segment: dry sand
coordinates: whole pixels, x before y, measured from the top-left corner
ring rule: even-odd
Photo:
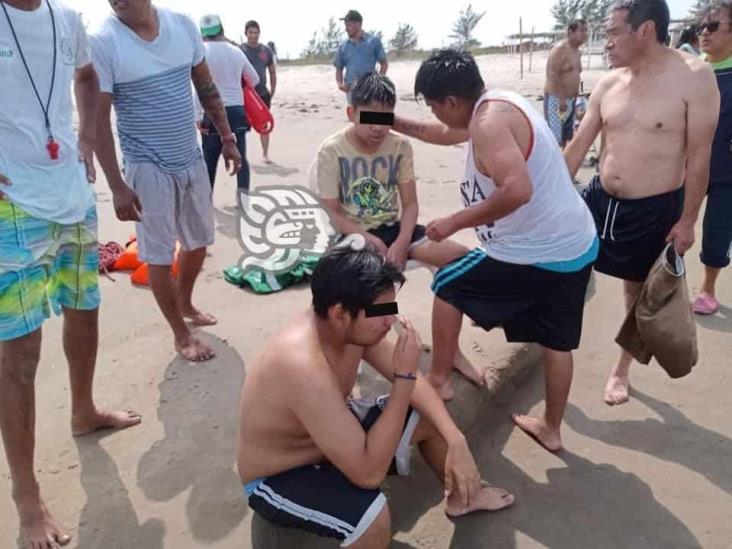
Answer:
[[[221,548],[248,547],[250,514],[243,502],[234,463],[238,392],[247,368],[263,341],[287,318],[309,305],[309,291],[305,285],[270,296],[257,296],[223,282],[222,270],[237,261],[242,252],[236,238],[235,181],[220,172],[215,194],[217,236],[195,294],[197,305],[218,315],[219,325],[200,332],[216,349],[218,358],[203,365],[191,365],[175,357],[169,332],[149,291],[132,287],[126,274],[114,274],[115,282],[102,278],[102,303],[96,396],[103,405],[132,407],[145,417],[142,425],[125,433],[74,440],[70,436],[67,370],[60,342],[60,319],[49,320],[44,329],[44,345],[36,386],[38,395],[36,469],[49,508],[74,534],[73,548],[115,548],[208,547]],[[276,184],[306,185],[307,169],[320,142],[345,124],[345,97],[336,90],[331,66],[281,67],[273,110],[278,124],[272,137],[271,157],[277,164],[263,166],[257,134],[249,134],[248,150],[254,187]],[[463,169],[465,146],[445,148],[415,143],[422,223],[460,208],[457,184]],[[440,512],[438,485],[429,483],[418,491],[427,499],[416,507],[399,492],[413,490],[402,480],[395,486],[396,512],[410,515],[399,522],[403,547],[448,547],[455,529]],[[535,55],[533,72],[518,80],[519,61],[517,56],[483,56],[479,61],[488,85],[516,90],[534,99],[541,94],[545,54]],[[412,318],[424,340],[429,341],[430,302],[429,273],[414,270],[400,300],[403,312]],[[469,358],[481,365],[494,365],[506,355],[506,345],[500,332],[488,334],[466,325],[460,341]],[[389,73],[399,89],[399,114],[428,118],[429,110],[413,101],[411,93],[417,62],[392,62]],[[17,529],[6,462],[0,459],[0,549],[14,546]],[[105,181],[97,183],[101,240],[125,241],[133,226],[116,221]],[[453,547],[501,547],[482,537],[457,543]],[[472,247],[476,243],[473,232],[464,230],[457,238]],[[584,74],[588,89],[603,73],[596,70]],[[510,545],[535,546],[518,533]],[[515,520],[504,514],[507,527]]]

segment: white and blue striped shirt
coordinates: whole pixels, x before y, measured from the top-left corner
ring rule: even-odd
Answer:
[[[152,162],[168,173],[185,170],[202,155],[197,140],[191,82],[191,69],[204,60],[205,51],[195,23],[186,16],[156,7],[160,30],[154,41],[145,41],[114,16],[107,19],[98,31],[91,36],[92,58],[99,77],[101,92],[112,94],[117,121],[117,129],[125,163]]]

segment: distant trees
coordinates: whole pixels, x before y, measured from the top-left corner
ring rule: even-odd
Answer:
[[[558,30],[566,29],[569,23],[577,19],[583,19],[591,23],[596,23],[605,20],[608,14],[609,9],[614,0],[557,0],[551,11],[555,19],[555,29]]]
[[[410,24],[400,23],[393,38],[389,42],[390,49],[395,52],[397,56],[400,56],[410,52],[416,49],[418,41],[418,37],[414,28]]]
[[[332,16],[328,22],[327,26],[320,29],[319,33],[315,31],[307,46],[301,53],[301,57],[310,60],[322,60],[333,56],[344,38],[344,33],[341,25]]]
[[[715,0],[696,0],[693,5],[690,9],[689,14],[690,17],[696,20],[700,19],[705,10],[713,4]]]
[[[459,17],[455,22],[450,37],[455,39],[454,45],[463,49],[469,49],[479,47],[481,43],[479,40],[475,39],[473,34],[476,27],[486,12],[478,13],[473,10],[471,3],[463,10],[461,10]]]

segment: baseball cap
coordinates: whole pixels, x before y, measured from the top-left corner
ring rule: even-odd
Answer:
[[[363,20],[362,15],[356,10],[349,10],[346,14],[341,20],[348,22],[349,21],[362,22]]]
[[[200,29],[202,37],[208,37],[215,36],[221,33],[223,29],[220,17],[214,14],[210,14],[202,17],[200,23]]]

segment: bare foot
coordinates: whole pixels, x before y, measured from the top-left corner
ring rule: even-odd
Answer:
[[[206,313],[200,311],[191,305],[190,307],[181,307],[181,313],[184,318],[190,320],[194,326],[207,326],[216,325],[218,321],[213,315]]]
[[[463,351],[458,351],[455,360],[454,366],[467,380],[479,386],[483,386],[485,383],[483,373],[476,369],[462,352]]]
[[[444,380],[437,379],[430,374],[428,374],[427,378],[440,397],[445,401],[449,401],[454,398],[454,394],[453,383],[451,377],[449,376]]]
[[[180,341],[176,341],[175,347],[179,354],[185,359],[191,362],[203,362],[211,359],[216,355],[212,349],[192,336],[188,336],[187,340]]]
[[[629,395],[630,385],[628,376],[622,376],[611,374],[608,379],[605,389],[604,396],[605,403],[611,406],[620,405],[629,401]]]
[[[465,509],[462,509],[457,505],[446,502],[445,513],[452,518],[456,518],[471,513],[479,511],[497,511],[511,506],[514,502],[514,496],[507,491],[501,488],[489,486],[484,486]]]
[[[70,543],[71,538],[55,521],[41,501],[35,501],[34,503],[24,504],[18,504],[18,509],[20,521],[20,537],[22,549],[55,549]]]
[[[92,415],[88,415],[72,417],[72,434],[75,436],[81,436],[89,434],[102,429],[114,429],[121,430],[141,424],[142,419],[140,415],[132,411],[103,411],[95,410]]]
[[[546,425],[545,421],[528,416],[517,414],[513,414],[512,419],[517,426],[544,448],[550,452],[556,453],[562,450],[562,443],[559,431],[550,428]]]
[[[270,165],[274,163],[269,157],[265,156],[264,158],[263,156],[263,160],[265,164]]]

